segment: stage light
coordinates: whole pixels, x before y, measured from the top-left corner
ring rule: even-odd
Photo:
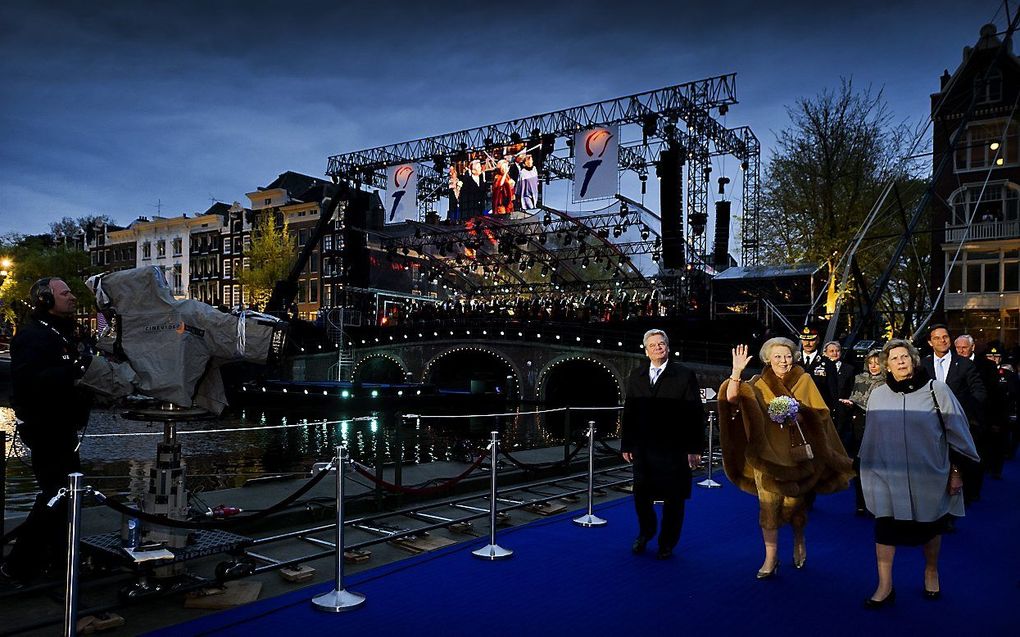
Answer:
[[[573,240],[573,235],[568,232],[568,233],[565,234],[564,239],[563,241],[565,246],[571,244]]]
[[[615,226],[614,225],[612,235],[613,233],[614,238],[619,238],[622,234],[622,230],[620,226]]]
[[[1000,144],[996,141],[997,142],[992,142],[989,147],[991,151],[996,151],[1000,148]]]
[[[643,225],[641,230],[640,233],[642,240],[648,240],[648,239],[650,235],[650,230],[647,226]]]
[[[660,259],[660,254],[658,251],[654,251],[651,256],[651,257],[654,262],[658,262]]]
[[[589,260],[586,256],[581,263],[581,268],[586,270],[589,264]]]
[[[629,213],[629,208],[628,203],[624,201],[620,203],[619,216],[622,218],[626,218]]]
[[[552,218],[550,213],[546,212],[543,218],[542,222],[543,226],[547,226],[551,224],[552,222]]]

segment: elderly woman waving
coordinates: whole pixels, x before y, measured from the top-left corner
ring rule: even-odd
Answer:
[[[861,481],[867,508],[875,517],[875,534],[878,587],[864,605],[869,608],[880,608],[896,600],[892,580],[892,569],[896,546],[923,546],[925,559],[924,596],[931,601],[940,597],[938,562],[942,536],[952,516],[964,516],[962,482],[954,464],[962,457],[979,460],[964,411],[947,384],[929,378],[913,345],[904,340],[892,340],[883,347],[881,360],[888,373],[886,384],[874,388],[867,405],[867,422],[859,454]]]
[[[761,374],[744,383],[740,376],[751,359],[746,344],[732,349],[732,369],[730,377],[720,387],[720,435],[725,473],[736,486],[759,498],[760,510],[759,519],[765,547],[765,559],[757,574],[758,579],[770,578],[778,569],[778,529],[784,523],[790,523],[794,533],[793,561],[795,568],[802,568],[806,561],[805,527],[807,522],[807,497],[813,493],[830,493],[846,488],[853,474],[851,463],[837,434],[828,410],[813,380],[795,361],[798,353],[793,342],[784,338],[772,338],[762,346],[759,355],[765,366]]]

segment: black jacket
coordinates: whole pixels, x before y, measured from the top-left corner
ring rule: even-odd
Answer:
[[[702,453],[705,443],[706,413],[701,399],[698,381],[693,371],[677,362],[671,360],[661,374],[653,388],[649,381],[650,362],[642,364],[629,376],[624,408],[621,451],[633,453],[635,488],[647,490],[657,499],[668,497],[691,497],[691,472],[686,455]]]
[[[959,356],[956,352],[951,352],[951,360],[945,381],[952,391],[964,410],[972,427],[979,426],[983,423],[983,408],[986,402],[988,395],[975,364],[970,359]],[[934,365],[934,356],[930,354],[923,359],[922,364],[932,379],[937,378]]]
[[[81,335],[81,329],[73,320],[61,318],[47,313],[35,313],[20,327],[12,340],[10,349],[12,386],[11,401],[18,418],[33,427],[53,427],[55,431],[74,431],[87,425],[92,401],[91,393],[74,385],[81,372],[81,365],[89,355],[89,345]]]
[[[811,364],[801,363],[805,370],[813,379],[830,413],[835,414],[839,395],[839,382],[838,371],[835,363],[821,352],[816,350],[813,354],[814,358]]]

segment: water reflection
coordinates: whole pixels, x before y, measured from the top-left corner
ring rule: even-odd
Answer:
[[[573,413],[569,430],[563,426],[563,414],[538,414],[525,410],[507,418],[479,417],[456,419],[402,418],[391,412],[348,413],[339,411],[298,414],[293,410],[266,409],[240,411],[219,420],[182,423],[177,427],[187,470],[187,486],[193,493],[240,486],[252,477],[283,474],[306,475],[314,462],[328,460],[341,439],[348,446],[352,459],[372,466],[382,463],[423,463],[441,460],[464,461],[471,449],[484,447],[494,426],[500,428],[506,449],[525,449],[563,444],[567,435],[575,440],[588,419],[598,418],[601,438],[618,436],[617,412]],[[81,449],[83,470],[89,484],[108,495],[139,496],[148,488],[148,477],[163,430],[163,423],[126,420],[119,411],[97,410],[92,414]],[[14,443],[14,415],[12,409],[0,407],[0,430],[8,432],[7,510],[29,510],[35,489],[26,447]],[[241,428],[241,431],[217,432],[213,430]]]

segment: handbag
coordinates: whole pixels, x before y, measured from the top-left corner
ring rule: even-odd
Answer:
[[[800,424],[796,418],[793,418],[791,426],[787,428],[789,432],[791,446],[790,451],[791,458],[796,462],[804,462],[814,458],[813,452],[811,446],[807,441],[804,435]],[[794,431],[798,432],[795,435]]]
[[[933,403],[947,446],[947,461],[950,462],[950,466],[952,467],[949,455],[948,433],[940,407],[935,393],[933,387],[933,381],[929,381],[929,390]],[[947,492],[953,495],[952,480],[953,472],[952,468],[947,479]]]

